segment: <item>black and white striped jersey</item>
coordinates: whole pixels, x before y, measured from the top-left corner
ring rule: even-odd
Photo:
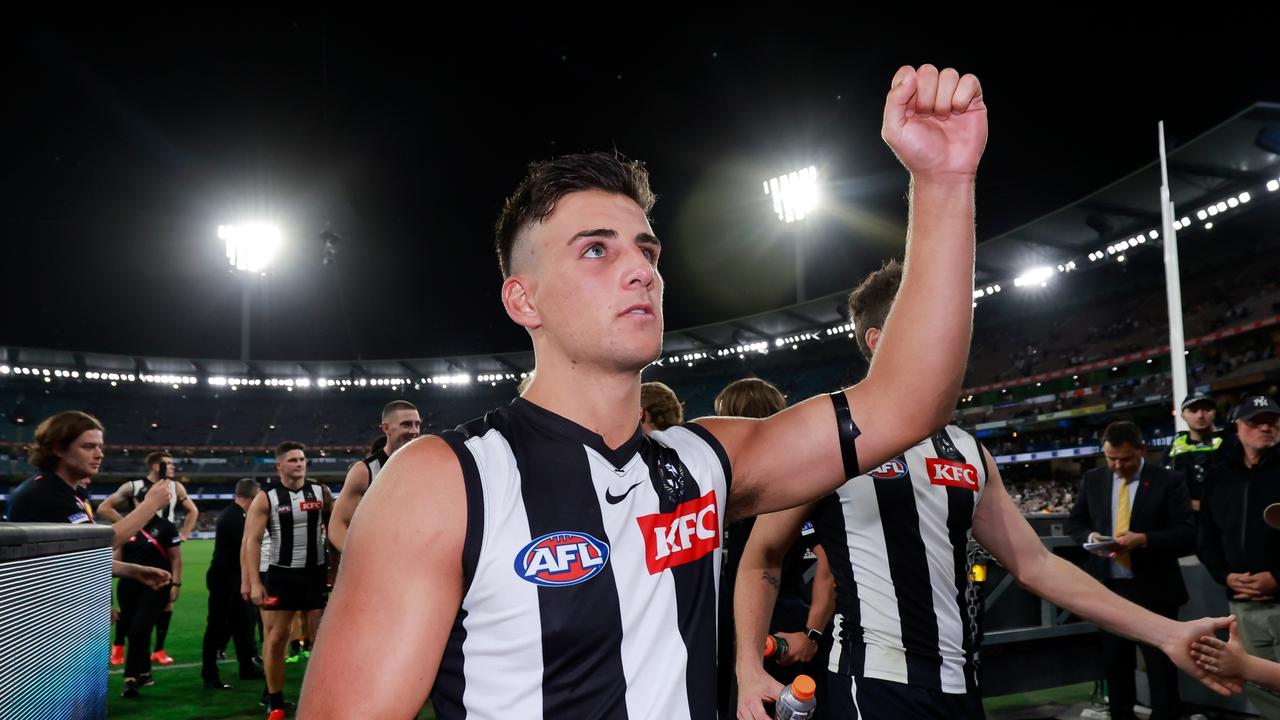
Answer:
[[[464,596],[439,669],[432,700],[440,718],[646,718],[711,720],[715,717],[716,613],[722,520],[730,484],[729,462],[717,439],[698,425],[679,426],[645,435],[639,430],[619,448],[609,449],[598,434],[525,400],[521,399],[442,436],[460,459],[467,491],[468,527],[464,548]]]
[[[135,509],[144,501],[146,494],[155,483],[147,479],[129,480],[129,489],[131,504],[129,510]],[[167,506],[158,510],[156,515],[176,525],[178,524],[176,513],[176,509],[178,501],[179,483],[175,480],[171,480],[171,495]]]
[[[307,479],[298,490],[291,490],[277,480],[271,483],[266,491],[269,515],[267,529],[270,539],[269,548],[264,548],[264,552],[269,558],[268,565],[296,569],[326,566],[325,541],[325,531],[323,525],[323,515],[325,508],[325,494],[321,485]]]
[[[967,583],[967,542],[974,512],[987,483],[987,469],[978,443],[969,433],[951,426],[910,448],[902,456],[851,480],[817,504],[814,519],[837,586],[837,608],[829,667],[833,672],[915,685],[951,693],[965,693],[977,686],[973,673],[974,639],[968,625],[964,595]]]
[[[367,467],[369,474],[369,485],[371,486],[375,478],[385,466],[389,458],[384,448],[380,448],[377,452],[368,456],[360,461]]]

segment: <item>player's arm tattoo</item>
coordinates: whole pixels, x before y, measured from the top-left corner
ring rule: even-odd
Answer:
[[[778,578],[766,570],[762,574],[762,578],[776,590],[780,590],[780,583]]]

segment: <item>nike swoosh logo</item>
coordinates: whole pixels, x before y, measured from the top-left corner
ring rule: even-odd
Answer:
[[[644,483],[643,479],[629,488],[620,495],[615,496],[606,488],[605,499],[609,504],[617,504],[623,501],[630,492],[640,485]]]

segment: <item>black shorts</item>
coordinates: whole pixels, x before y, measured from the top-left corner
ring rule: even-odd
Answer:
[[[300,611],[322,609],[326,602],[326,568],[322,566],[299,569],[269,566],[265,582],[266,594],[262,606],[263,610],[279,610]]]
[[[952,694],[928,688],[872,678],[857,678],[837,673],[829,673],[824,716],[844,720],[884,720],[906,718],[925,720],[982,720],[985,716],[980,693]]]

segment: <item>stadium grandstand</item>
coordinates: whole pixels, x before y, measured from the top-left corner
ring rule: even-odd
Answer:
[[[1158,168],[1149,166],[1055,213],[979,245],[973,350],[955,421],[983,438],[1012,483],[1073,482],[1082,466],[1102,453],[1097,436],[1106,424],[1120,417],[1138,420],[1156,445],[1167,444],[1174,431],[1158,212],[1148,188],[1157,182]],[[245,476],[265,477],[273,473],[270,449],[285,438],[302,441],[315,451],[311,473],[336,484],[379,431],[372,411],[387,399],[406,398],[421,408],[424,433],[449,429],[510,400],[533,367],[532,353],[349,362],[266,362],[113,356],[99,353],[4,347],[0,368],[1,462],[11,485],[27,476],[24,446],[38,420],[65,409],[83,409],[104,421],[110,450],[102,480],[138,477],[145,452],[162,448],[174,453],[195,497],[229,501],[228,483]],[[1183,304],[1189,380],[1196,389],[1214,394],[1223,410],[1246,393],[1274,394],[1280,375],[1280,198],[1276,156],[1246,141],[1280,116],[1280,108],[1259,103],[1171,154],[1183,268]],[[666,333],[663,356],[644,375],[674,387],[690,418],[713,414],[712,399],[728,382],[748,374],[775,380],[792,399],[831,391],[858,380],[867,367],[856,351],[843,292],[753,316]],[[1018,276],[1039,266],[1050,273],[1023,287]],[[1046,510],[1027,500],[1027,512]]]
[[[636,434],[617,450],[594,425],[577,426],[576,415],[541,420],[613,465],[587,469],[585,505],[534,492],[543,480],[506,433],[502,414],[552,409],[516,400],[538,372],[525,329],[508,322],[509,305],[497,306],[498,280],[491,254],[494,215],[528,161],[614,146],[614,156],[595,156],[635,174],[617,147],[648,159],[663,204],[639,213],[663,242],[640,232],[634,242],[655,267],[661,251],[666,296],[661,355],[641,372],[641,380],[666,385],[682,404],[684,422],[717,414],[722,390],[743,378],[766,379],[792,403],[833,392],[841,453],[850,481],[813,502],[788,538],[810,535],[825,511],[831,525],[816,532],[846,557],[822,552],[834,612],[812,627],[770,636],[779,650],[766,664],[781,679],[779,657],[816,667],[822,684],[859,678],[870,638],[847,635],[862,619],[834,606],[852,580],[854,605],[933,597],[923,616],[909,601],[881,613],[892,617],[904,668],[893,680],[864,675],[936,698],[951,694],[984,709],[992,719],[1102,720],[1120,690],[1102,680],[1114,669],[1103,651],[1116,620],[1055,604],[979,541],[976,517],[982,496],[1002,502],[1005,533],[1079,579],[1075,566],[1108,565],[1093,601],[1116,599],[1110,580],[1134,580],[1124,543],[1119,551],[1098,547],[1115,541],[1100,532],[1073,535],[1088,476],[1106,474],[1119,488],[1109,511],[1110,532],[1130,534],[1128,483],[1105,448],[1116,448],[1110,429],[1127,420],[1139,433],[1140,468],[1163,463],[1185,427],[1183,398],[1208,397],[1224,437],[1236,432],[1229,413],[1246,397],[1280,399],[1280,103],[1259,101],[1272,78],[1253,67],[1236,89],[1192,121],[1171,112],[1167,151],[1163,124],[1141,153],[1110,144],[1105,173],[1087,168],[1105,129],[1094,112],[1076,121],[1080,138],[1050,137],[1064,125],[1026,126],[987,147],[978,181],[972,342],[951,425],[876,469],[856,469],[859,408],[842,412],[840,392],[868,375],[848,301],[857,279],[903,253],[905,180],[899,148],[876,134],[886,82],[898,66],[897,40],[849,41],[839,23],[819,23],[813,39],[743,21],[690,22],[688,36],[658,52],[634,53],[656,41],[648,34],[620,29],[613,41],[642,58],[619,60],[584,33],[489,13],[465,33],[452,17],[438,24],[451,38],[423,40],[409,25],[366,33],[307,13],[261,20],[271,32],[217,24],[229,45],[176,33],[173,39],[146,39],[113,25],[64,32],[53,24],[33,24],[19,51],[33,87],[77,88],[57,107],[57,124],[43,110],[30,122],[53,126],[65,121],[76,140],[65,148],[31,127],[30,166],[43,168],[15,186],[15,198],[37,210],[22,210],[17,234],[47,232],[48,253],[35,241],[14,247],[10,272],[22,303],[0,333],[0,509],[61,467],[35,440],[41,421],[82,411],[104,426],[101,464],[78,480],[52,484],[85,511],[67,523],[0,522],[0,718],[294,718],[304,679],[322,677],[310,614],[343,593],[337,566],[346,552],[351,564],[368,548],[360,522],[403,485],[374,478],[413,464],[422,441],[397,457],[419,428],[400,433],[397,445],[389,418],[420,416],[422,435],[443,434],[458,457],[466,512],[448,513],[417,499],[399,505],[421,513],[422,523],[466,528],[460,533],[462,602],[445,650],[454,665],[431,670],[436,692],[452,681],[460,698],[448,716],[448,695],[411,700],[419,720],[482,715],[469,708],[480,675],[496,685],[526,674],[545,696],[532,716],[555,718],[558,692],[579,703],[578,689],[599,681],[615,702],[607,717],[654,717],[647,704],[668,700],[600,679],[604,663],[578,663],[574,655],[551,646],[593,613],[615,612],[619,637],[629,628],[623,587],[666,581],[654,557],[704,551],[695,588],[691,573],[671,582],[672,663],[653,663],[645,645],[661,634],[647,625],[618,644],[618,678],[642,665],[688,666],[671,717],[734,718],[734,576],[753,529],[728,515],[742,506],[773,510],[745,483],[734,485],[731,442],[711,425],[656,431],[646,408],[637,408]],[[490,565],[537,602],[597,575],[605,566],[616,586],[565,620],[548,614],[525,616],[522,597],[499,613],[507,625],[533,629],[544,666],[504,647],[485,648],[485,614],[468,606]],[[145,624],[121,615],[122,588],[146,586],[144,576],[124,575],[120,546],[154,547],[168,569],[148,610],[167,643],[143,651],[153,667],[135,679],[136,652],[125,657],[124,629]],[[617,508],[629,531],[637,529],[628,503],[648,502],[649,489],[597,492],[616,478],[649,472],[660,513],[636,516],[649,565],[623,566],[624,545],[601,530],[535,529],[534,514],[602,518]],[[1233,675],[1198,682],[1184,666],[1173,675],[1185,718],[1239,720],[1268,712],[1256,704],[1257,695],[1226,697],[1205,687],[1226,677],[1224,690],[1241,691]],[[121,485],[148,477],[157,457],[170,456],[181,491],[144,526],[124,533]],[[1189,589],[1189,600],[1169,615],[1174,621],[1224,616],[1229,612],[1221,584],[1193,551],[1171,560]],[[1057,115],[1033,106],[1025,93],[1044,94],[1033,67],[1001,76],[999,82],[982,81],[992,101],[991,137],[1025,119],[1006,109]],[[1018,511],[1000,496],[978,494],[978,481],[928,478],[938,464],[977,472],[988,450]],[[1008,206],[1036,198],[1041,189],[1018,175],[1024,165],[1061,166],[1072,191],[1043,188],[1053,202],[1020,213]],[[398,584],[429,563],[389,543],[377,546]],[[503,277],[510,282],[517,233],[529,232],[529,217],[498,225]],[[849,496],[839,495],[868,475],[875,520],[849,513]],[[215,546],[240,574],[239,593],[214,591]],[[1147,660],[1129,674],[1138,678],[1138,705],[1156,705],[1155,675]],[[259,537],[285,540],[263,549],[260,583],[227,546],[253,555]],[[517,507],[500,522],[488,514],[508,499],[491,493],[495,477],[510,483]],[[515,562],[487,563],[499,533],[513,533]],[[590,98],[587,115],[634,115],[617,127],[597,117],[564,118],[566,107]],[[1055,73],[1087,50],[1075,35],[1060,42]],[[551,691],[555,663],[574,659],[574,688]],[[257,624],[251,656],[238,657],[233,632]],[[873,91],[836,65],[876,66]],[[60,278],[57,254],[87,247],[72,271]],[[662,318],[650,305],[614,316],[613,322]],[[534,561],[566,564],[555,573],[581,573],[566,582],[531,567]],[[695,651],[723,671],[716,684],[695,667]],[[944,666],[959,657],[959,690],[944,689]],[[880,481],[904,479],[907,489],[895,507]],[[717,685],[717,713],[699,696],[695,681]],[[768,568],[751,576],[777,598],[780,582]],[[851,559],[857,551],[884,561],[880,577]],[[304,604],[275,607],[285,593],[268,592],[268,577]],[[607,228],[578,231],[571,242],[619,234]],[[688,633],[703,615],[717,619],[713,632]],[[688,135],[653,118],[690,118]],[[529,399],[557,378],[542,355],[543,377]],[[118,32],[137,43],[135,51],[99,37]],[[918,511],[915,491],[947,499]],[[82,138],[84,127],[115,124],[102,138]],[[151,523],[171,529],[164,548],[147,529]],[[403,48],[422,48],[421,65],[403,62]],[[633,384],[634,370],[654,355],[611,375]],[[789,509],[748,520],[755,526],[788,516]],[[270,644],[288,630],[288,660]],[[757,94],[779,93],[778,108],[759,105]],[[856,591],[888,576],[892,580],[861,599]],[[183,77],[214,78],[188,94]],[[422,599],[452,584],[410,588]],[[298,621],[281,623],[272,610],[299,611]],[[565,195],[548,203],[540,222],[548,222]],[[729,419],[718,426],[778,428]],[[867,521],[872,530],[859,536],[849,518]],[[905,639],[916,622],[929,642]],[[1063,80],[1063,88],[1097,83],[1096,78]],[[934,663],[922,688],[918,660]],[[305,469],[286,481],[288,457]],[[288,663],[282,690],[271,669]],[[990,63],[1005,63],[1005,50],[988,50]],[[820,554],[798,547],[786,562]],[[379,662],[410,656],[388,647]],[[453,429],[486,427],[460,441]],[[1181,295],[1170,327],[1171,288]],[[819,690],[819,720],[832,687]],[[946,564],[943,586],[934,584],[934,569]],[[957,648],[944,649],[946,633],[958,634]],[[803,614],[819,604],[797,595]],[[410,612],[377,620],[392,627]],[[229,526],[243,540],[223,545]],[[825,56],[836,45],[866,45]],[[750,104],[727,103],[724,97],[750,97]],[[721,474],[702,495],[705,475]],[[148,490],[130,491],[141,508]],[[1260,592],[1253,599],[1275,605],[1275,597]],[[80,93],[92,98],[83,120]],[[945,532],[926,532],[938,516]],[[432,533],[433,548],[453,546]],[[906,470],[908,457],[929,471]],[[484,273],[469,267],[483,253]],[[723,640],[716,654],[707,652],[711,640]],[[190,537],[179,536],[196,513]],[[513,698],[533,708],[539,698]],[[16,192],[18,185],[30,184],[31,196]],[[752,198],[737,199],[745,182]],[[241,344],[224,348],[237,331]]]

